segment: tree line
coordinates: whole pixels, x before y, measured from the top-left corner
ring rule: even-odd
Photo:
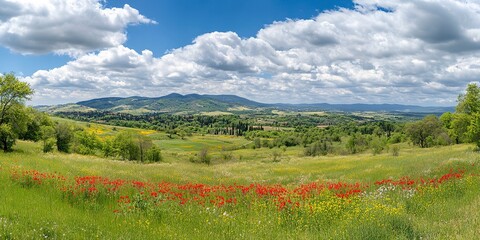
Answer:
[[[45,113],[39,112],[30,107],[25,107],[25,101],[29,100],[31,96],[34,92],[27,83],[19,81],[14,74],[8,74],[0,75],[0,143],[4,152],[11,151],[17,139],[28,140],[42,143],[42,149],[45,153],[53,151],[56,147],[59,152],[70,153],[72,152],[82,154],[100,154],[106,157],[118,158],[125,160],[134,160],[144,162],[157,162],[162,160],[160,149],[152,143],[151,139],[138,133],[126,131],[119,132],[114,138],[101,141],[99,136],[92,132],[88,132],[83,128],[77,125],[59,122],[55,122]]]

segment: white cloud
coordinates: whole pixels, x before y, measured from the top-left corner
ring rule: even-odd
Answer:
[[[68,99],[77,100],[103,96],[121,96],[134,95],[159,96],[173,92],[188,93],[235,94],[266,102],[325,102],[338,103],[347,102],[421,104],[426,105],[454,105],[457,96],[469,82],[478,80],[480,69],[480,1],[432,0],[400,1],[378,0],[374,1],[356,0],[356,9],[342,9],[324,12],[312,19],[277,22],[260,29],[256,37],[243,39],[233,32],[214,32],[198,36],[192,44],[172,51],[159,58],[154,58],[149,50],[139,53],[122,46],[114,47],[78,58],[59,68],[38,72],[26,78],[39,92],[35,99],[39,102],[53,102],[61,88]]]
[[[123,8],[104,8],[98,0],[24,0],[20,1],[6,0],[0,0],[0,44],[16,52],[24,54],[40,54],[52,52],[77,56],[86,52],[121,45],[126,41],[125,29],[128,25],[144,23],[155,23],[142,15],[135,9],[125,4]]]

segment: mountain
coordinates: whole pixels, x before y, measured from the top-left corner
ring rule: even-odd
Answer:
[[[388,104],[330,104],[326,103],[310,104],[268,104],[256,102],[248,99],[233,95],[204,95],[194,94],[182,95],[177,93],[173,93],[168,95],[154,98],[135,96],[123,98],[119,97],[111,97],[94,99],[86,101],[82,101],[75,104],[67,104],[52,106],[42,106],[37,108],[43,111],[49,112],[90,111],[105,111],[135,113],[160,112],[177,113],[228,112],[255,112],[267,110],[296,111],[330,111],[353,112],[382,112],[425,113],[440,113],[448,111],[454,111],[454,107],[426,107],[410,105]]]
[[[281,109],[297,110],[306,111],[313,111],[317,110],[330,111],[357,112],[369,112],[367,111],[376,112],[410,112],[437,113],[450,111],[450,112],[454,111],[454,107],[428,107],[411,105],[389,104],[336,104],[320,103],[318,104],[275,104],[275,106]]]
[[[244,98],[233,95],[206,95],[192,94],[184,95],[173,93],[162,97],[154,98],[140,97],[136,96],[124,98],[102,98],[89,100],[76,103],[78,105],[94,109],[122,112],[136,111],[145,112],[168,112],[172,113],[185,112],[208,112],[219,111],[226,112],[235,111],[236,109],[247,110],[251,110],[259,108],[268,107],[268,105],[249,100]]]

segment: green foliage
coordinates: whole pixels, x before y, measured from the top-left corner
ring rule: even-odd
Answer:
[[[24,102],[29,99],[33,92],[33,91],[27,83],[19,81],[12,73],[0,76],[0,142],[4,151],[10,151],[17,137],[27,131],[27,127],[28,117],[25,109]]]
[[[94,155],[97,149],[102,149],[102,144],[100,140],[96,134],[92,132],[93,133],[88,133],[84,130],[82,129],[74,132],[74,137],[72,149],[73,149],[73,152],[85,155]]]
[[[205,164],[210,165],[211,161],[211,157],[210,157],[208,148],[204,147],[206,148],[201,149],[197,155],[197,161]]]
[[[13,74],[9,73],[2,76],[0,76],[0,125],[4,123],[8,122],[8,117],[9,113],[14,106],[24,106],[24,101],[29,100],[33,92],[28,83],[22,82],[17,79]]]
[[[11,151],[12,147],[15,143],[16,138],[17,136],[14,132],[10,123],[5,123],[0,125],[0,141],[3,147],[4,152],[6,152]]]
[[[282,152],[277,149],[274,149],[272,152],[272,161],[275,162],[280,162],[282,156]]]
[[[103,142],[102,146],[102,150],[105,158],[106,157],[115,157],[116,153],[114,146],[114,141],[110,140],[111,139],[107,139]]]
[[[72,126],[66,123],[58,123],[55,128],[56,143],[58,151],[66,153],[69,153],[71,150],[72,140],[73,142],[74,136]]]
[[[27,124],[26,128],[28,129],[22,133],[20,133],[19,138],[23,140],[27,140],[36,141],[42,140],[41,133],[41,127],[44,126],[54,126],[54,124],[50,117],[45,113],[40,112],[34,109],[29,107],[30,108],[26,108],[27,119],[26,124]]]
[[[332,152],[332,144],[329,142],[325,140],[320,140],[322,141],[318,141],[305,148],[304,152],[305,156],[310,156],[327,155],[327,154]]]
[[[123,131],[116,135],[115,140],[114,138],[113,145],[115,150],[118,156],[119,156],[124,160],[139,160],[140,151],[140,147],[138,145],[135,141],[133,132],[127,131]]]
[[[158,162],[162,161],[162,158],[161,151],[158,147],[154,146],[153,146],[147,150],[146,153],[146,161],[151,162]]]
[[[40,126],[40,132],[39,130],[40,139],[42,140],[43,144],[43,152],[45,153],[53,151],[55,143],[55,128],[51,126]]]
[[[228,161],[233,159],[233,156],[232,151],[230,151],[224,147],[222,147],[221,156],[224,161]]]
[[[396,157],[400,155],[400,147],[397,145],[393,145],[391,148],[391,150],[392,156]]]
[[[379,154],[386,148],[387,142],[386,138],[384,137],[374,136],[370,141],[369,145],[372,150],[373,155],[375,155]]]
[[[255,138],[253,142],[254,142],[254,147],[255,149],[260,148],[262,147],[261,140],[261,139],[257,137],[258,138]]]
[[[407,134],[413,143],[423,148],[431,147],[437,145],[447,145],[451,143],[447,133],[443,126],[442,122],[434,115],[429,115],[422,120],[406,124],[405,130]]]
[[[459,113],[463,113],[468,114],[470,115],[475,113],[480,112],[480,89],[478,85],[474,83],[470,83],[472,84],[468,84],[465,94],[460,94],[458,98],[458,104],[456,108],[456,112]]]
[[[351,154],[353,154],[364,151],[368,146],[368,141],[365,135],[363,135],[359,133],[355,133],[351,136],[349,137],[346,143],[346,147],[347,151]]]
[[[452,120],[449,131],[450,134],[454,139],[457,144],[460,143],[464,143],[469,142],[468,133],[468,128],[470,124],[471,120],[471,119],[470,115],[463,113],[455,113]]]
[[[477,145],[477,149],[480,149],[480,112],[476,112],[472,114],[472,116],[470,124],[468,127],[468,134],[470,141],[475,143]]]

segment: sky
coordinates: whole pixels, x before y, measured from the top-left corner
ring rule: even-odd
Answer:
[[[115,0],[0,0],[0,73],[14,73],[20,80],[28,82],[35,91],[29,105],[58,104],[111,96],[138,96],[157,97],[172,93],[189,94],[231,94],[266,103],[387,103],[432,106],[454,106],[458,95],[463,92],[468,83],[480,81],[480,0],[356,0],[352,1],[314,0],[143,0],[139,1]]]

